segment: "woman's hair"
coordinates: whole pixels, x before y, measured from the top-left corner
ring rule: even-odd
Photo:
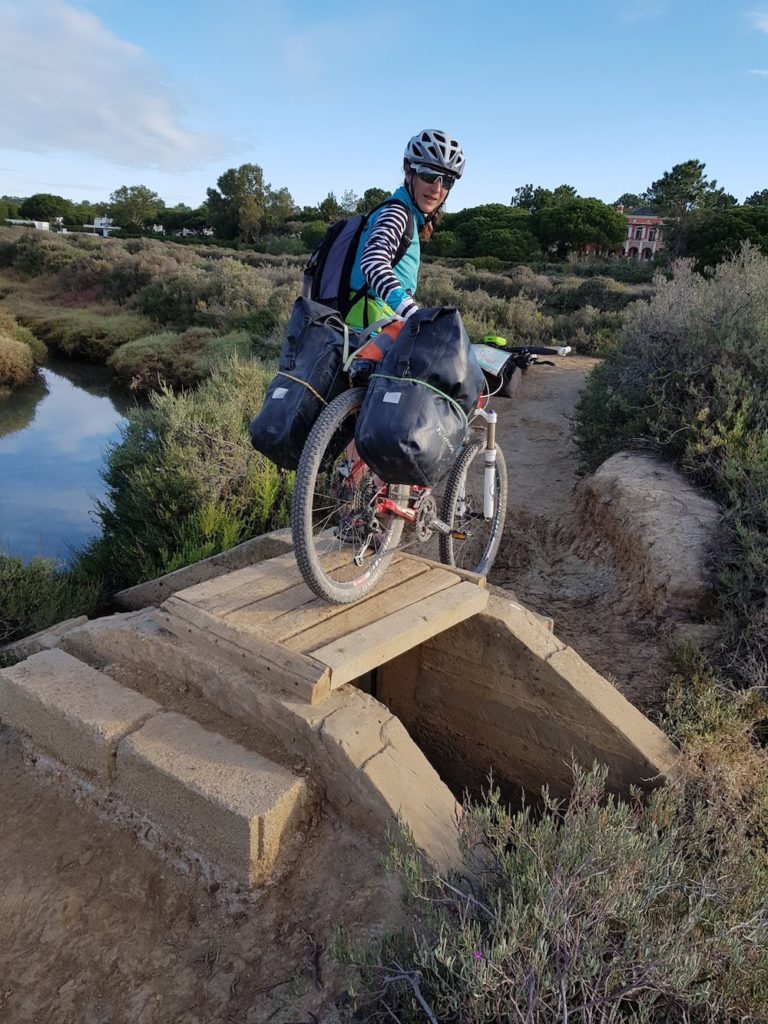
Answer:
[[[445,199],[439,208],[427,217],[424,224],[420,229],[418,233],[420,241],[426,243],[430,241],[435,229],[439,226],[444,214]],[[408,160],[404,160],[403,166],[406,188],[413,199],[409,181],[409,175],[413,174],[410,164]]]
[[[444,203],[426,219],[425,223],[419,231],[419,238],[421,242],[429,242],[435,230],[439,225],[444,215]]]

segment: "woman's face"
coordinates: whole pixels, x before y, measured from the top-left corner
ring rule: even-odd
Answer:
[[[449,191],[437,181],[430,184],[423,181],[416,172],[410,171],[410,188],[415,203],[421,212],[426,216],[432,214],[444,201]]]

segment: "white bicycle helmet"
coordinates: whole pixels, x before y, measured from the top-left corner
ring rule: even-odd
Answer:
[[[465,163],[465,158],[460,143],[443,131],[432,129],[423,131],[412,137],[408,143],[404,156],[409,163],[420,164],[432,167],[439,171],[446,171],[458,179],[462,176]]]

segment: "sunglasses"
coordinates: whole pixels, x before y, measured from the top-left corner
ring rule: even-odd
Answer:
[[[439,183],[444,190],[450,191],[456,181],[455,177],[444,172],[438,173],[414,164],[412,169],[423,183],[430,184]]]

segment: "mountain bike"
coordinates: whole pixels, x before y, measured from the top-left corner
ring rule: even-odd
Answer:
[[[470,418],[467,437],[444,481],[435,488],[386,483],[377,477],[357,454],[354,443],[355,427],[365,394],[364,386],[344,392],[326,407],[312,428],[297,469],[292,511],[292,530],[296,557],[303,578],[314,593],[332,603],[347,604],[364,598],[380,580],[396,548],[421,547],[437,536],[439,560],[447,565],[486,575],[492,566],[501,542],[507,507],[507,474],[503,453],[495,441],[497,414],[487,408],[487,396],[481,400]],[[405,529],[407,542],[400,544]]]

